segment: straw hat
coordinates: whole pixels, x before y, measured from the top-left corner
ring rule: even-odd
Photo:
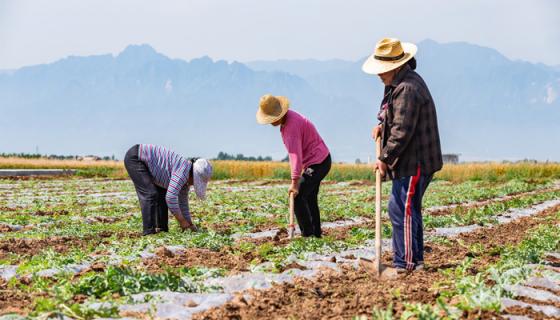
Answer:
[[[193,177],[194,187],[195,193],[199,199],[204,200],[206,197],[206,191],[208,182],[212,175],[212,166],[208,160],[200,158],[196,160],[193,164]]]
[[[260,100],[259,108],[256,114],[256,119],[259,124],[270,124],[275,122],[281,119],[287,112],[289,108],[289,101],[286,97],[280,96],[275,96],[268,94],[261,97]]]
[[[365,73],[372,74],[381,74],[397,68],[403,65],[415,55],[417,51],[416,45],[409,43],[401,43],[398,39],[392,38],[384,38],[377,43],[374,52],[363,64],[362,69]]]

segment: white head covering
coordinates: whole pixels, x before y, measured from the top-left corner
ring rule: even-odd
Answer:
[[[199,199],[204,200],[206,197],[206,191],[208,182],[212,175],[212,166],[208,160],[200,158],[195,161],[193,165],[193,176],[195,193]]]

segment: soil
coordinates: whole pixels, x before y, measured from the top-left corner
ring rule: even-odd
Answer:
[[[251,252],[241,254],[235,250],[235,247],[225,247],[218,251],[213,251],[208,249],[196,248],[190,248],[173,253],[172,251],[164,247],[160,247],[155,251],[156,257],[142,260],[144,265],[148,271],[156,273],[164,271],[169,267],[201,267],[222,268],[227,270],[229,274],[234,274],[248,271],[251,263],[259,264],[258,263],[265,262],[258,256]],[[307,268],[296,263],[292,263],[282,267],[279,271],[296,268],[302,270]]]
[[[18,231],[16,230],[9,225],[5,224],[0,224],[0,233],[5,233],[7,232]]]
[[[67,215],[70,213],[66,210],[50,211],[46,211],[41,210],[31,213],[32,215],[41,216],[56,216],[63,215]]]
[[[155,253],[157,257],[144,260],[144,264],[150,272],[160,272],[165,270],[166,266],[181,267],[185,266],[190,267],[200,266],[224,268],[231,273],[235,273],[248,271],[251,263],[256,264],[263,262],[262,258],[252,252],[248,252],[243,254],[239,253],[237,245],[222,248],[220,251],[197,248],[189,248],[174,254],[174,253],[164,247],[157,248]],[[243,242],[258,245],[266,243],[273,243],[275,247],[280,247],[288,245],[291,241],[288,237],[288,232],[286,228],[280,228],[275,236],[256,239],[244,238]],[[335,239],[340,240],[346,239],[350,231],[354,226],[343,227],[325,230],[325,235],[333,236]],[[289,264],[281,268],[280,271],[286,270],[292,268],[304,270],[305,267],[295,264]],[[364,227],[373,227],[373,221],[358,225]]]
[[[9,212],[22,211],[26,209],[23,207],[0,207],[0,212]]]
[[[100,262],[96,262],[89,267],[77,273],[73,276],[74,279],[78,278],[87,273],[92,272],[102,272],[106,269],[106,265],[104,263]]]
[[[482,207],[491,203],[501,203],[512,199],[526,196],[532,194],[542,193],[551,191],[551,189],[545,189],[547,190],[542,190],[527,192],[520,192],[509,195],[502,199],[497,200],[493,199],[484,200],[466,205],[458,205],[457,207],[435,210],[424,209],[424,215],[439,216],[451,215],[457,210],[469,210],[467,209]],[[367,221],[362,224],[355,225],[347,227],[331,229],[324,229],[323,231],[325,235],[329,235],[332,233],[336,234],[340,233],[339,230],[349,230],[355,227],[365,227],[370,226],[374,227],[373,222]],[[217,232],[230,235],[232,226],[236,223],[232,223],[228,224],[212,225],[211,228],[216,230]],[[261,232],[277,228],[277,224],[272,222],[256,226],[255,226],[252,232]],[[243,238],[243,241],[252,242],[256,244],[260,244],[272,240],[270,237],[269,238],[253,239]],[[366,202],[371,202],[375,200],[373,196],[365,199]],[[390,221],[386,217],[382,217],[382,222],[386,222]]]
[[[533,288],[538,289],[543,291],[547,291],[560,297],[560,291],[551,289],[551,288],[542,287],[540,286],[529,285],[527,286]]]
[[[286,245],[291,241],[288,237],[288,233],[286,228],[282,227],[277,231],[275,236],[271,237],[255,238],[242,238],[238,240],[239,243],[243,242],[244,243],[251,243],[258,246],[259,245],[272,242],[277,246]]]
[[[6,239],[0,241],[0,257],[10,253],[14,253],[19,255],[28,256],[35,255],[41,252],[43,249],[50,248],[58,252],[66,252],[72,245],[79,245],[83,240],[69,237],[50,237],[52,238],[40,239]]]
[[[505,308],[504,313],[508,314],[517,315],[521,315],[526,316],[532,319],[539,320],[543,320],[555,319],[557,320],[558,318],[549,317],[544,314],[543,313],[534,311],[533,309],[520,307],[518,306],[514,306],[516,307]]]
[[[232,272],[249,271],[249,262],[255,258],[252,253],[240,254],[234,254],[230,247],[223,248],[221,251],[215,251],[199,248],[190,248],[174,253],[164,247],[161,247],[156,250],[156,257],[143,260],[143,263],[150,272],[160,272],[164,271],[166,267],[194,267],[201,266],[215,268],[223,268]]]
[[[132,216],[132,214],[127,214],[127,215],[116,217],[100,216],[96,216],[90,217],[97,222],[102,223],[113,223],[121,221]]]
[[[354,181],[349,181],[348,184],[350,186],[371,186],[375,184],[374,181],[370,180],[352,180]]]
[[[30,295],[14,289],[8,286],[7,282],[0,278],[0,315],[5,314],[12,313],[16,313],[22,315],[26,315],[30,311],[29,308],[31,306],[32,298]]]
[[[235,228],[246,223],[251,223],[247,220],[238,220],[236,221],[231,221],[200,225],[205,229],[211,230],[219,234],[224,235],[230,235],[234,233]],[[260,232],[262,231],[266,231],[277,228],[278,224],[271,221],[256,225],[249,231],[252,233]],[[245,237],[241,239],[246,240]]]
[[[260,224],[254,227],[251,231],[251,233],[261,232],[266,231],[277,228],[278,226],[278,224],[271,221],[270,221],[267,223]],[[234,223],[233,223],[234,225],[236,224]]]
[[[548,265],[550,265],[554,267],[560,267],[560,259],[556,257],[552,256],[547,256],[546,259],[548,263]]]
[[[519,192],[510,194],[500,198],[496,198],[483,200],[465,204],[456,204],[456,207],[442,209],[428,210],[430,209],[425,210],[425,214],[432,216],[441,216],[448,215],[452,214],[455,210],[466,210],[483,207],[484,206],[495,203],[501,203],[515,199],[521,198],[526,196],[533,195],[541,194],[553,191],[558,189],[544,189],[540,190],[525,192]]]
[[[283,271],[291,269],[307,270],[308,268],[299,264],[295,262],[293,262],[284,266],[283,267],[281,271]]]
[[[288,231],[285,226],[278,229],[275,235],[271,237],[253,238],[242,238],[237,241],[239,242],[252,243],[256,245],[260,245],[265,243],[272,242],[276,245],[285,245],[289,244],[291,240],[288,237]],[[331,236],[337,240],[343,240],[347,238],[349,233],[351,229],[356,228],[375,228],[374,221],[365,221],[361,223],[348,226],[332,228],[323,228],[323,236]],[[270,230],[274,228],[263,228],[262,232],[263,231]],[[382,223],[389,221],[385,219],[382,219]],[[296,237],[300,237],[297,234]]]
[[[50,248],[59,253],[63,253],[71,249],[78,248],[86,248],[90,246],[108,242],[105,238],[111,237],[113,233],[106,231],[95,234],[95,235],[82,238],[63,236],[55,236],[42,239],[16,238],[4,239],[0,240],[0,259],[9,254],[17,254],[19,258],[36,255],[45,249]],[[117,236],[122,237],[136,237],[140,234],[132,233],[124,233]]]
[[[474,274],[499,259],[500,249],[508,245],[514,245],[522,241],[527,230],[534,228],[543,223],[543,218],[554,214],[560,210],[560,205],[534,216],[523,218],[508,224],[498,225],[491,228],[482,228],[470,233],[461,234],[456,238],[450,240],[450,245],[430,243],[425,246],[425,256],[426,268],[400,277],[394,280],[381,280],[361,270],[356,270],[348,266],[342,266],[343,270],[339,273],[332,270],[326,270],[313,280],[299,278],[293,283],[276,284],[270,290],[252,290],[248,292],[253,298],[248,301],[239,298],[220,307],[210,309],[193,317],[193,319],[251,319],[255,318],[282,319],[295,315],[302,319],[345,319],[360,315],[372,316],[373,307],[386,308],[392,304],[394,315],[399,316],[404,310],[404,303],[421,303],[434,304],[439,294],[435,284],[444,282],[445,278],[440,271],[458,266],[467,256],[475,257],[470,273]],[[465,313],[463,318],[491,318],[497,316],[491,313],[475,314]],[[469,250],[470,244],[482,244],[484,250],[473,252]],[[390,264],[390,253],[384,253],[383,260],[385,264]]]
[[[553,306],[559,309],[560,309],[560,302],[550,301],[543,301],[526,297],[519,296],[515,297],[515,301],[516,300],[531,304],[538,305],[548,305]]]

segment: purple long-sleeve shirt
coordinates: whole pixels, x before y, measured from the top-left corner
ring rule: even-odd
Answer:
[[[166,198],[166,202],[169,209],[174,215],[182,214],[189,223],[191,219],[188,202],[188,175],[190,170],[191,164],[186,158],[174,152],[163,147],[149,144],[139,144],[139,159],[146,164],[153,178],[154,183],[160,187],[167,189]]]
[[[303,170],[308,168],[309,166],[323,162],[329,154],[329,150],[313,124],[306,118],[302,115],[292,110],[288,110],[285,124],[281,126],[281,133],[283,141],[288,153],[291,169],[291,176],[292,180],[296,180],[300,178]]]

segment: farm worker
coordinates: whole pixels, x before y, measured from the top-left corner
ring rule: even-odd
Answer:
[[[329,150],[313,124],[301,114],[289,109],[289,100],[285,97],[280,96],[264,95],[260,100],[260,104],[256,115],[257,123],[262,124],[270,124],[276,127],[279,126],[283,142],[287,150],[291,169],[291,184],[288,192],[294,194],[294,210],[301,233],[303,237],[315,236],[319,238],[322,234],[321,230],[320,211],[318,205],[318,196],[320,184],[331,169],[331,159]]]
[[[197,230],[191,219],[188,202],[188,195],[189,187],[194,185],[194,191],[199,199],[205,199],[207,184],[212,174],[212,166],[206,159],[186,158],[174,152],[163,147],[149,144],[137,144],[130,148],[126,154],[124,161],[126,169],[134,184],[141,207],[143,226],[143,235],[153,234],[159,231],[168,231],[168,208],[179,223],[182,230],[190,229],[192,232]]]
[[[375,164],[383,176],[387,175],[392,181],[392,190],[388,206],[388,211],[393,228],[392,239],[394,253],[393,262],[394,266],[402,271],[407,270],[422,269],[424,265],[423,228],[421,209],[423,196],[434,174],[442,168],[442,158],[435,105],[427,85],[415,70],[416,62],[414,56],[418,48],[412,43],[401,43],[398,39],[384,38],[377,43],[374,52],[365,62],[362,68],[365,73],[378,75],[385,87],[384,94],[378,115],[379,124],[374,128],[372,134],[374,139],[381,135],[382,151]]]

